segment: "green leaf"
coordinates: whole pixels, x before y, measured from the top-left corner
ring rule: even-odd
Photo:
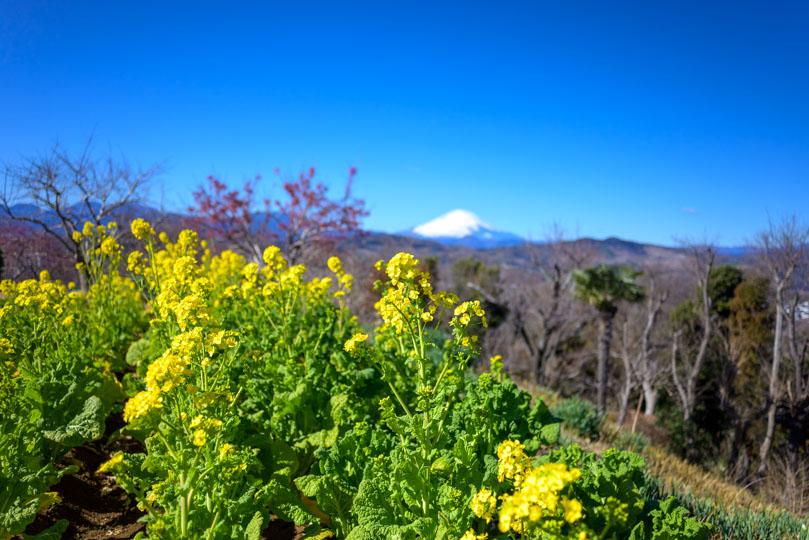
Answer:
[[[45,530],[35,535],[31,535],[23,534],[22,537],[25,540],[59,540],[68,527],[69,523],[67,519],[61,519]]]
[[[92,396],[85,401],[83,410],[65,425],[54,430],[48,430],[44,432],[44,436],[67,447],[78,446],[84,442],[97,439],[103,435],[105,427],[105,422],[107,411],[99,397]]]
[[[245,540],[260,540],[263,527],[264,518],[261,512],[257,511],[247,526],[245,530]]]

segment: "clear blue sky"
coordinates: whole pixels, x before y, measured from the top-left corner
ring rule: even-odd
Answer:
[[[170,169],[150,194],[174,209],[186,207],[193,188],[212,173],[234,184],[261,172],[272,190],[274,166],[291,173],[312,165],[335,192],[341,191],[348,166],[357,165],[356,194],[366,200],[372,213],[365,223],[372,230],[399,231],[455,208],[469,209],[499,228],[539,239],[553,221],[583,235],[671,244],[673,236],[712,237],[729,246],[742,243],[765,225],[767,218],[796,213],[806,218],[809,205],[809,2],[469,2],[451,3],[381,2],[271,2],[260,8],[248,2],[40,2],[32,0],[1,0],[0,5],[0,161],[43,152],[56,140],[75,148],[94,132],[98,149],[123,153],[136,165],[165,161]]]

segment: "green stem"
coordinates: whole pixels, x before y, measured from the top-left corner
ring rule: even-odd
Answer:
[[[180,507],[180,527],[181,537],[185,538],[187,531],[187,502],[185,496],[181,496],[179,501]],[[181,484],[185,483],[184,475],[180,475]]]
[[[437,380],[432,390],[432,394],[435,394],[436,390],[437,390],[438,386],[446,372],[449,366],[450,362],[448,359],[444,364],[442,371],[441,371]]]
[[[213,535],[214,528],[218,519],[221,509],[218,509],[215,515],[214,516],[211,526],[207,535],[206,536],[206,540],[210,540],[212,533]]]
[[[163,435],[159,430],[156,430],[155,433],[165,446],[169,454],[173,458],[177,461],[177,457],[174,453],[173,450]]]
[[[389,380],[388,382],[389,386],[402,407],[409,418],[413,418],[411,413],[398,392],[393,384]]]

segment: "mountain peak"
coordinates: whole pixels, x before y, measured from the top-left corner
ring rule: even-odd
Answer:
[[[485,248],[520,244],[524,240],[516,235],[498,230],[490,225],[475,214],[467,210],[455,209],[428,222],[417,226],[404,233],[409,235],[438,241],[445,244],[481,248]]]
[[[496,232],[496,230],[472,212],[461,209],[455,209],[432,220],[416,227],[412,230],[415,234],[426,237],[462,238],[473,234],[481,229],[485,229]]]

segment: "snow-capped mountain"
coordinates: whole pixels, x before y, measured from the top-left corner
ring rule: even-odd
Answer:
[[[406,235],[434,240],[446,244],[480,248],[487,248],[522,244],[524,240],[517,235],[496,229],[471,212],[457,208],[426,223],[417,226],[405,232]]]

